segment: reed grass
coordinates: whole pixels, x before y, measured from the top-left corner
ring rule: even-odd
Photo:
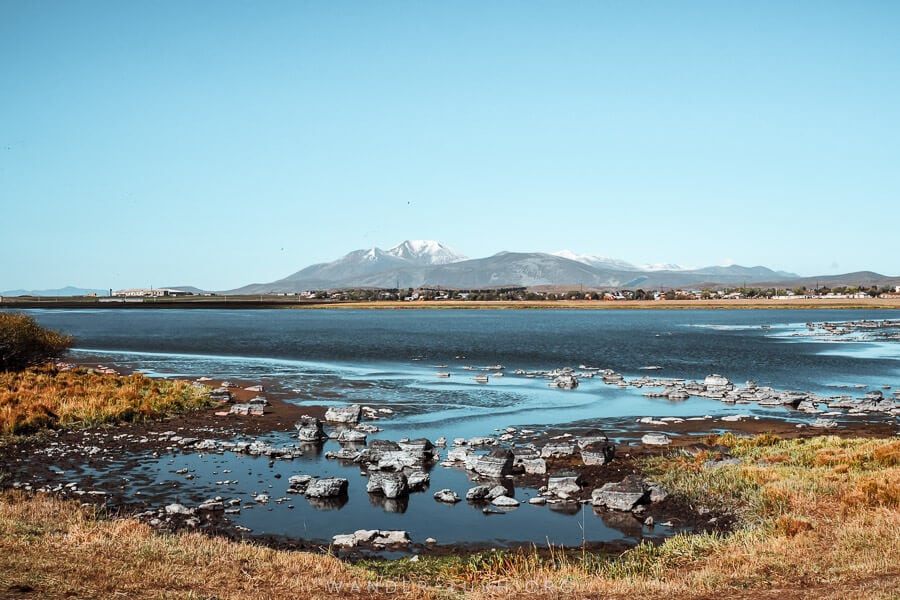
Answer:
[[[46,367],[17,372],[0,372],[0,435],[12,436],[33,434],[45,429],[88,427],[154,418],[210,406],[209,390],[184,381],[152,378],[137,373],[129,375],[103,374],[83,369],[61,371],[53,367]]]

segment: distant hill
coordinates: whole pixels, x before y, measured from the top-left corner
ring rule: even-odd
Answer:
[[[354,251],[332,262],[312,265],[274,282],[252,284],[227,293],[297,292],[308,290],[357,287],[380,288],[436,287],[461,288],[560,286],[566,285],[605,288],[644,288],[649,289],[706,285],[747,285],[763,281],[784,285],[800,278],[796,274],[773,270],[763,266],[747,267],[736,265],[688,269],[672,265],[657,267],[638,267],[623,260],[585,255],[562,251],[556,253],[502,252],[486,258],[468,259],[437,242],[429,241],[407,241],[387,251],[376,248]]]
[[[95,294],[99,296],[104,296],[109,294],[109,290],[82,288],[70,286],[56,289],[34,290],[27,290],[19,289],[0,292],[0,296],[7,296],[11,297],[20,296],[49,297],[57,297],[86,296],[90,294]]]

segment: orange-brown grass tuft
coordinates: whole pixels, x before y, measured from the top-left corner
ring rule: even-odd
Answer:
[[[181,599],[204,598],[235,599],[294,598],[315,599],[392,597],[397,598],[434,598],[435,594],[414,584],[391,585],[328,556],[300,552],[278,551],[246,543],[238,543],[197,534],[161,535],[133,519],[105,520],[73,503],[42,496],[27,498],[19,494],[0,496],[0,597],[8,590],[33,589],[35,598],[166,598]]]
[[[0,373],[0,435],[28,435],[47,428],[84,427],[131,421],[171,414],[210,405],[208,389],[196,387],[185,381],[150,378],[140,374],[124,376],[81,370],[59,371],[52,367],[15,372]]]

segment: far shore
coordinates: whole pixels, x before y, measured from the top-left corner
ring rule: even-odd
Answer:
[[[0,309],[183,309],[343,309],[420,310],[515,309],[641,310],[752,309],[900,309],[900,296],[877,298],[827,298],[672,300],[632,300],[612,301],[590,300],[488,301],[451,300],[429,301],[368,301],[312,300],[283,296],[258,296],[207,296],[168,298],[147,298],[140,301],[114,302],[105,298],[89,297],[63,298],[5,297],[0,300]]]

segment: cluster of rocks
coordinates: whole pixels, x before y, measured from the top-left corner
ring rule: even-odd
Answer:
[[[634,511],[640,504],[661,502],[666,499],[668,495],[666,491],[657,485],[643,481],[641,477],[636,475],[629,475],[619,482],[609,482],[591,492],[591,504],[596,507],[602,507],[617,511]],[[645,524],[652,525],[652,521]]]
[[[689,381],[678,379],[663,379],[646,377],[630,382],[634,387],[661,387],[663,391],[643,393],[648,397],[666,398],[670,400],[683,400],[693,397],[716,399],[726,403],[739,404],[755,403],[761,406],[780,406],[791,407],[805,413],[816,414],[825,412],[822,407],[826,407],[830,410],[846,410],[851,414],[859,414],[869,412],[880,412],[900,417],[900,399],[896,390],[893,398],[888,398],[879,390],[869,391],[863,398],[854,398],[846,395],[840,396],[824,397],[808,392],[778,390],[749,381],[743,386],[736,385],[721,375],[714,374],[706,377],[703,382]]]
[[[615,444],[601,431],[593,429],[576,438],[567,433],[547,441],[541,449],[530,443],[524,444],[509,448],[498,446],[498,441],[494,438],[477,437],[466,440],[458,439],[454,441],[454,447],[448,452],[446,461],[442,465],[448,467],[461,466],[479,476],[487,478],[501,478],[516,473],[524,473],[530,475],[543,475],[547,473],[547,459],[572,458],[579,454],[584,465],[604,465],[615,457]],[[486,446],[493,447],[487,453],[477,454],[475,449]]]
[[[370,546],[376,549],[382,549],[388,547],[403,547],[408,545],[411,541],[408,532],[397,530],[376,530],[357,530],[351,534],[340,534],[333,536],[333,545],[342,548],[353,548],[363,545]]]

